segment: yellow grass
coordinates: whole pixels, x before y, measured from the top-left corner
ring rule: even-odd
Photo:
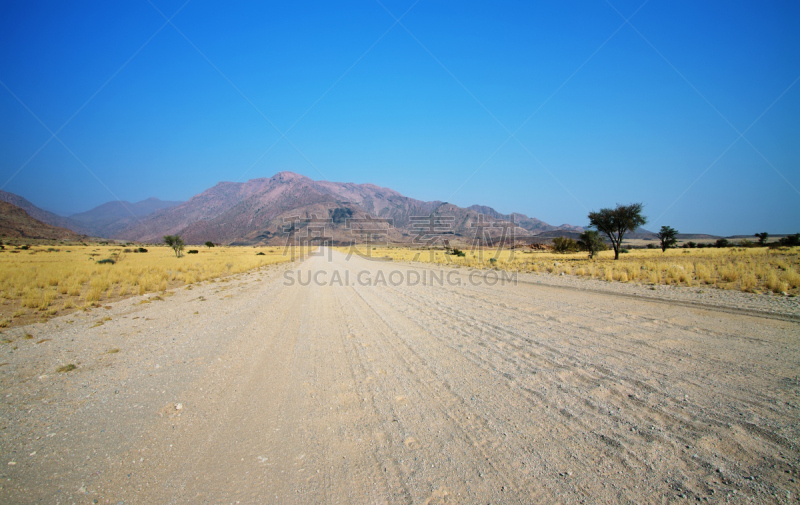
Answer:
[[[732,248],[668,249],[665,253],[658,249],[635,249],[620,256],[620,260],[613,260],[613,251],[599,252],[592,261],[586,253],[561,254],[520,249],[513,250],[464,250],[465,257],[452,256],[443,250],[400,247],[373,247],[357,246],[353,248],[338,248],[341,252],[367,255],[377,258],[391,258],[398,261],[415,261],[478,268],[494,268],[522,272],[548,272],[555,275],[562,273],[620,282],[634,282],[644,284],[670,284],[688,286],[708,286],[754,292],[766,292],[799,294],[800,284],[800,248],[782,248],[774,251],[764,248]]]
[[[92,245],[61,245],[59,250],[49,251],[47,246],[33,246],[28,250],[10,253],[9,249],[0,252],[0,296],[3,300],[2,313],[52,315],[60,310],[83,307],[110,299],[165,290],[172,287],[200,282],[292,260],[291,252],[302,257],[304,250],[291,251],[285,256],[282,247],[226,247],[202,248],[199,253],[176,258],[174,252],[166,247],[148,246],[148,253],[125,252],[125,247]],[[99,264],[95,261],[112,257],[116,264]]]

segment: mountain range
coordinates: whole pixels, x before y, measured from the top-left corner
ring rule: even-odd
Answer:
[[[584,230],[580,227],[568,225],[552,226],[540,220],[517,213],[503,214],[489,207],[477,205],[465,208],[441,201],[422,201],[407,197],[393,190],[375,185],[318,181],[290,172],[281,172],[270,178],[260,178],[241,183],[222,182],[184,202],[169,202],[151,198],[137,203],[109,202],[86,212],[64,217],[42,210],[17,195],[0,191],[0,199],[23,209],[32,217],[50,225],[67,228],[77,233],[98,237],[145,242],[161,242],[163,235],[181,234],[187,244],[201,244],[207,241],[231,245],[284,244],[288,235],[300,241],[308,237],[323,236],[336,243],[346,243],[352,240],[371,240],[375,234],[382,236],[384,241],[422,244],[445,238],[459,242],[471,241],[477,234],[486,240],[494,241],[509,233],[512,221],[516,237],[558,233],[576,233]]]
[[[53,226],[31,217],[27,211],[17,206],[0,200],[0,236],[4,240],[8,238],[26,238],[56,240],[66,240],[75,241],[86,237],[82,237],[68,228]]]

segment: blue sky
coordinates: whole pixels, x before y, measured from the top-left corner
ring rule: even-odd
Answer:
[[[128,1],[71,3],[26,1],[0,3],[0,186],[46,209],[68,215],[117,198],[134,202],[152,196],[183,201],[223,180],[241,181],[289,170],[317,179],[378,184],[422,200],[446,200],[462,206],[485,204],[504,212],[521,212],[553,224],[585,225],[587,212],[619,203],[644,202],[650,230],[668,224],[681,231],[723,234],[800,232],[800,4],[793,2],[639,0],[520,2],[411,1],[293,2]]]

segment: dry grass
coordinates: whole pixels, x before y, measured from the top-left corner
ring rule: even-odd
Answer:
[[[17,254],[0,251],[0,326],[25,324],[43,317],[78,309],[129,296],[161,291],[182,285],[206,281],[292,260],[291,254],[283,255],[283,248],[218,247],[178,259],[168,247],[148,246],[149,253],[125,253],[121,246],[89,245],[61,246],[56,250],[48,251],[48,246],[34,246]],[[116,263],[97,264],[97,260],[112,258]],[[294,255],[302,255],[303,251],[294,251]]]
[[[462,266],[470,268],[492,268],[523,272],[546,272],[557,275],[562,273],[612,281],[648,284],[669,284],[689,286],[711,286],[724,289],[734,289],[751,292],[785,292],[796,295],[800,292],[800,248],[782,248],[778,250],[763,248],[736,248],[668,249],[665,253],[658,249],[636,249],[622,255],[619,261],[613,260],[613,251],[603,251],[590,260],[585,253],[561,254],[520,249],[503,251],[487,250],[465,251],[465,257],[454,256],[441,249],[417,249],[398,247],[361,247],[338,249],[343,252],[402,261],[415,261]]]

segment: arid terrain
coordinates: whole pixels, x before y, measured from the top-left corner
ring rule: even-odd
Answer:
[[[796,503],[800,474],[800,305],[795,298],[666,286],[653,290],[643,286],[537,273],[518,274],[517,283],[497,281],[494,269],[474,274],[465,268],[370,260],[325,249],[317,256],[174,290],[174,296],[145,294],[27,326],[5,329],[0,362],[0,503],[660,503]]]

